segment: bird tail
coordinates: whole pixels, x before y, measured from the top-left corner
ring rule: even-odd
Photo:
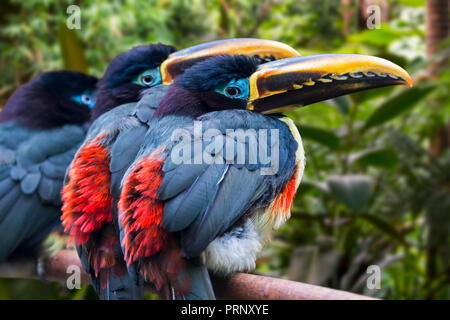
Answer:
[[[187,264],[187,270],[186,270],[189,275],[191,281],[191,285],[190,292],[186,295],[185,300],[216,300],[215,295],[213,289],[208,271],[203,261],[199,257],[194,259],[190,259]]]
[[[132,278],[128,273],[119,276],[115,274],[110,274],[105,288],[101,287],[97,287],[97,292],[101,300],[144,300],[144,287],[143,282],[138,282]]]
[[[83,267],[89,275],[91,279],[91,284],[101,300],[144,300],[144,284],[141,277],[133,277],[131,273],[133,272],[127,268],[123,260],[117,259],[117,263],[113,267],[99,270],[97,274],[88,259],[88,253],[85,248],[78,246],[77,247],[78,254],[82,263]]]

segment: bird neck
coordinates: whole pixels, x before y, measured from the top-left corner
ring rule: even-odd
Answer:
[[[125,84],[119,87],[111,88],[107,86],[106,81],[102,80],[102,82],[98,87],[96,104],[94,106],[91,113],[91,123],[103,114],[111,110],[120,105],[127,103],[131,103],[139,101],[141,97],[141,92],[140,87],[136,85],[131,83]]]
[[[191,118],[195,118],[209,111],[208,107],[202,100],[200,96],[179,86],[173,85],[169,88],[167,94],[163,98],[159,104],[155,112],[154,116],[155,118],[169,115],[186,116]]]
[[[119,100],[112,95],[110,91],[104,90],[99,90],[97,94],[97,99],[91,113],[91,123],[103,114],[109,111],[115,107],[121,104]]]

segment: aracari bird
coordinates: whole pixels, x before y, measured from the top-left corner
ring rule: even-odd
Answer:
[[[97,86],[97,100],[92,111],[91,124],[81,149],[76,154],[66,177],[66,186],[63,190],[63,214],[61,218],[66,231],[75,229],[80,232],[75,240],[76,248],[84,269],[90,276],[95,289],[102,299],[136,299],[144,293],[125,277],[128,277],[112,219],[105,223],[105,217],[111,215],[106,210],[110,204],[109,185],[109,157],[101,142],[114,138],[117,133],[113,130],[121,130],[126,123],[118,123],[118,119],[129,114],[134,108],[135,104],[148,89],[160,83],[159,66],[177,48],[162,44],[150,44],[135,47],[125,53],[119,55],[110,62]],[[100,286],[101,278],[105,283],[110,273],[100,272],[99,268],[108,268],[107,264],[115,267],[115,272],[108,286]],[[69,221],[65,220],[69,209],[78,212],[88,213]],[[98,246],[92,248],[93,242]],[[159,90],[154,90],[157,96]],[[96,189],[103,184],[106,186]],[[102,226],[101,230],[96,228]]]
[[[338,55],[314,55],[284,59],[260,65],[258,60],[240,55],[227,55],[212,57],[193,66],[175,80],[163,98],[149,123],[149,130],[135,160],[124,175],[119,204],[119,224],[124,255],[128,265],[143,278],[154,285],[167,298],[185,298],[195,291],[197,297],[214,298],[206,272],[191,272],[192,266],[205,264],[211,272],[225,275],[235,272],[252,270],[255,266],[255,260],[263,245],[269,240],[272,229],[277,228],[289,218],[293,199],[304,171],[305,158],[300,135],[293,121],[279,113],[293,105],[305,105],[362,90],[390,85],[412,83],[409,75],[398,66],[384,59],[368,56]]]
[[[219,54],[238,52],[265,61],[299,55],[293,48],[279,42],[257,39],[231,39],[210,42],[187,48],[172,54],[161,64],[170,52],[156,59],[148,55],[156,48],[152,45],[144,49],[134,49],[112,61],[99,86],[98,100],[93,112],[94,121],[83,145],[78,152],[68,172],[67,181],[63,191],[63,199],[64,203],[62,220],[66,230],[74,239],[85,270],[90,274],[92,283],[102,299],[143,299],[143,282],[132,271],[130,280],[122,254],[118,235],[115,231],[117,202],[120,195],[120,182],[125,171],[133,161],[148,129],[148,125],[160,100],[165,93],[168,85],[187,68],[211,56]],[[117,91],[108,88],[108,83],[120,83],[124,89],[120,91],[119,96],[127,96],[126,90],[141,88],[141,101],[118,106],[121,102],[111,96]]]
[[[82,73],[64,70],[44,73],[18,88],[9,99],[0,114],[0,262],[13,258],[26,257],[40,257],[43,253],[41,244],[48,234],[60,225],[61,191],[65,172],[85,136],[86,125],[89,121],[91,109],[95,102],[95,88],[97,79]]]

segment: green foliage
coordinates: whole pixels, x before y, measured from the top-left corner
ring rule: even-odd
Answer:
[[[278,231],[274,240],[258,262],[257,272],[392,299],[450,299],[449,259],[450,245],[450,151],[444,152],[437,158],[430,157],[427,148],[430,140],[443,124],[450,122],[450,67],[445,65],[435,81],[419,82],[412,89],[388,87],[365,91],[308,106],[290,113],[303,137],[307,160],[305,175],[296,198],[289,222]],[[66,9],[74,1],[34,0],[26,1],[10,0],[2,4],[0,15],[0,104],[4,103],[15,87],[41,72],[62,67],[86,71],[100,77],[111,58],[136,45],[152,42],[170,43],[180,48],[208,40],[232,37],[260,37],[286,42],[304,54],[337,52],[371,54],[389,59],[401,65],[413,75],[422,72],[428,66],[425,57],[424,0],[403,0],[389,1],[389,21],[382,24],[380,29],[359,30],[358,14],[352,14],[347,35],[344,29],[343,8],[340,1],[326,0],[321,1],[297,0],[274,1],[262,0],[127,0],[121,1],[89,0],[78,3],[81,9],[81,30],[65,29]],[[0,279],[0,299],[95,299],[96,295],[90,286],[68,292],[59,284],[28,280]],[[371,265],[378,265],[382,270],[382,290],[369,290],[366,285],[367,269]],[[350,10],[357,12],[357,1],[353,1]],[[444,44],[448,49],[450,42]]]
[[[413,107],[430,93],[434,88],[430,86],[426,87],[421,87],[413,88],[404,91],[400,94],[387,101],[378,108],[376,110],[367,120],[364,126],[364,129],[368,129],[382,124],[388,121]]]
[[[353,153],[349,155],[349,159],[350,163],[356,163],[368,166],[372,166],[376,167],[389,169],[394,168],[397,164],[398,160],[398,156],[396,154],[392,149],[388,148],[377,148],[373,149],[369,149]]]
[[[336,149],[340,147],[340,142],[339,138],[336,134],[329,130],[324,129],[306,125],[302,125],[302,138],[307,139],[313,140],[332,149]]]
[[[339,176],[329,176],[327,180],[327,184],[331,194],[337,199],[341,202],[345,204],[351,211],[357,212],[361,210],[370,198],[372,194],[372,181],[370,177],[358,175],[343,175]]]

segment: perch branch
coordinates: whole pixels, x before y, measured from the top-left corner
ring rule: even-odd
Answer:
[[[250,274],[239,273],[227,278],[212,277],[213,285],[218,298],[223,299],[229,299],[244,300],[248,299],[261,300],[274,300],[278,299],[291,300],[357,300],[374,299],[369,297],[313,285],[281,279]],[[46,279],[50,281],[65,281],[70,274],[67,273],[67,268],[72,265],[77,265],[82,270],[81,265],[77,255],[75,251],[67,250],[62,250],[50,258],[42,262],[42,266]],[[0,264],[0,277],[7,278],[38,278],[36,264],[35,262],[27,261],[20,261]],[[81,278],[82,283],[89,284],[90,282],[88,275],[82,271]],[[150,286],[147,290],[153,292]]]

